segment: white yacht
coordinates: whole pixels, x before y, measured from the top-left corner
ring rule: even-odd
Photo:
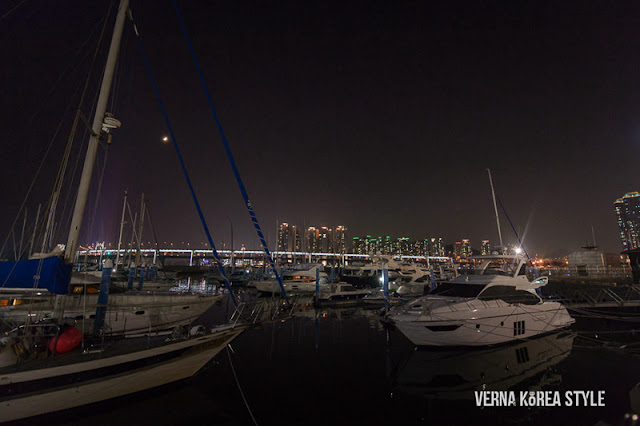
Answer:
[[[319,304],[350,304],[357,303],[363,300],[365,296],[369,295],[372,291],[369,289],[358,289],[350,284],[342,282],[329,284],[327,291],[320,292],[316,302]]]
[[[398,282],[397,295],[404,297],[415,297],[424,295],[434,287],[444,282],[454,279],[457,271],[448,269],[440,265],[435,265],[437,266],[425,270],[424,267],[417,268],[416,272],[407,278],[405,277]]]
[[[547,284],[548,277],[538,278],[531,281],[526,277],[526,261],[518,255],[489,255],[472,258],[479,263],[469,274],[462,275],[437,287],[427,295],[414,300],[389,312],[387,317],[410,341],[419,346],[484,346],[526,339],[568,326],[575,322],[564,306],[556,302],[543,301],[536,292],[537,288]]]
[[[323,268],[319,265],[315,265],[306,270],[295,270],[284,272],[282,275],[283,286],[287,294],[312,293],[316,291],[316,270]],[[275,278],[270,280],[260,281],[255,282],[255,287],[260,293],[275,294],[281,294],[281,289],[279,283]],[[329,275],[320,269],[319,274],[319,282],[320,290],[328,290]]]

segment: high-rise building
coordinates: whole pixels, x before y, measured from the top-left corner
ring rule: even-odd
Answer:
[[[306,252],[319,252],[319,241],[320,233],[318,229],[314,227],[308,227],[306,234],[307,238],[306,239]]]
[[[409,255],[411,254],[410,245],[410,241],[408,237],[401,237],[396,240],[395,249],[393,254],[402,256],[405,255]]]
[[[482,240],[481,245],[481,255],[486,255],[491,254],[491,250],[490,241],[488,240]]]
[[[338,226],[335,228],[334,239],[334,253],[342,254],[346,253],[346,234],[347,230],[345,226]]]
[[[453,250],[453,257],[457,259],[460,259],[462,256],[462,243],[459,241],[458,241],[454,243]]]
[[[376,254],[379,249],[379,242],[377,238],[370,236],[372,235],[367,235],[365,241],[364,254]]]
[[[364,241],[362,240],[358,237],[354,237],[353,240],[352,245],[352,252],[355,254],[365,254],[364,247]]]
[[[441,256],[445,256],[445,252],[444,243],[442,238],[431,238],[427,240],[427,246],[426,248],[428,256],[434,256],[436,257]]]
[[[277,251],[281,252],[284,251],[291,251],[290,240],[290,228],[288,223],[284,222],[279,225],[277,239]]]
[[[303,251],[302,250],[302,233],[300,228],[294,225],[293,227],[292,225],[292,251],[299,252]]]
[[[461,255],[460,253],[461,258],[465,258],[465,259],[471,256],[472,254],[471,246],[470,241],[469,239],[464,239],[462,240]]]
[[[614,203],[615,210],[624,252],[625,251],[640,248],[640,239],[639,235],[640,219],[640,194],[637,192],[626,193],[622,198],[617,199]]]

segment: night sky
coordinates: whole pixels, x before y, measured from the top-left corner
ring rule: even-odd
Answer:
[[[350,237],[368,234],[410,238],[443,237],[448,244],[467,237],[477,249],[481,239],[498,240],[486,168],[491,168],[496,191],[530,254],[557,255],[571,251],[594,239],[608,253],[622,250],[612,202],[627,192],[639,190],[640,118],[640,4],[636,2],[562,2],[236,1],[179,1],[179,6],[237,164],[271,247],[278,220],[304,226],[347,226]],[[57,127],[62,125],[26,206],[32,223],[38,203],[48,200],[109,2],[10,0],[0,3],[0,123],[1,235],[4,240]],[[116,240],[123,192],[127,188],[133,204],[144,191],[159,240],[199,244],[206,240],[172,146],[161,141],[168,133],[130,23],[126,25],[110,109],[123,124],[113,135],[97,212],[90,197],[81,241]],[[259,247],[230,167],[171,1],[133,0],[131,7],[173,127],[216,244],[229,243],[232,222],[236,246]],[[82,111],[89,118],[103,68],[112,29],[110,22]],[[65,242],[71,200],[59,208],[61,242]],[[75,141],[70,170],[88,138],[82,127]],[[505,216],[501,217],[505,242],[516,242]],[[103,151],[93,180],[94,188],[102,171]]]

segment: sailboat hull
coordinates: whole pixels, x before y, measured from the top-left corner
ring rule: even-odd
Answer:
[[[0,374],[0,392],[3,397],[0,401],[0,422],[11,421],[53,412],[97,402],[141,391],[191,377],[233,340],[244,331],[244,326],[219,330],[210,335],[164,344],[154,348],[108,357],[99,356],[89,361],[41,369]]]
[[[147,292],[135,293],[115,294],[110,296],[107,307],[104,330],[104,335],[128,335],[152,331],[168,330],[178,326],[187,324],[196,319],[223,297],[219,295],[215,296],[207,296],[187,294],[174,294]],[[21,324],[29,315],[31,323],[51,316],[54,309],[54,300],[52,296],[37,296],[32,298],[27,294],[13,298],[6,296],[8,300],[18,300],[25,303],[17,303],[11,306],[4,306],[0,308],[0,313],[5,320],[11,320]],[[65,298],[64,317],[69,320],[74,321],[76,327],[81,330],[92,330],[95,316],[98,295],[70,295]]]

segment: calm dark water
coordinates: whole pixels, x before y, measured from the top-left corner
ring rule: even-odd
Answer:
[[[398,331],[383,326],[377,309],[345,308],[302,312],[286,322],[269,323],[245,332],[232,343],[233,352],[223,351],[195,377],[175,384],[85,407],[30,419],[25,424],[107,425],[122,424],[154,424],[159,425],[197,424],[248,425],[253,424],[231,369],[230,358],[247,403],[259,425],[451,424],[546,425],[552,424],[609,425],[634,424],[624,415],[640,409],[640,400],[632,401],[630,392],[640,381],[640,360],[637,335],[629,331],[635,324],[618,327],[610,321],[583,321],[569,333],[556,334],[528,342],[489,349],[466,351],[418,350]],[[473,391],[484,385],[489,390],[543,390],[560,391],[575,390],[605,391],[605,407],[476,407]],[[224,316],[227,308],[222,305],[209,315]],[[605,333],[625,329],[622,333]]]

